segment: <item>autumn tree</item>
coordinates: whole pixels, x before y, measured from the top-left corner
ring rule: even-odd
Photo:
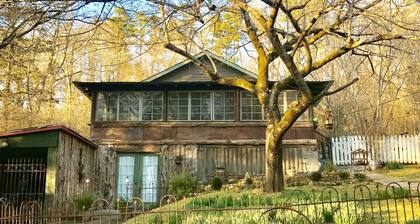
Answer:
[[[321,70],[325,66],[344,55],[351,53],[355,57],[368,57],[372,50],[371,46],[385,46],[392,47],[395,41],[410,41],[418,40],[418,24],[412,23],[413,17],[397,20],[391,19],[395,11],[416,10],[415,2],[399,3],[392,1],[376,0],[370,1],[354,0],[350,1],[340,0],[325,1],[315,0],[295,1],[270,0],[252,1],[235,0],[216,2],[197,1],[192,3],[188,1],[165,1],[152,0],[148,1],[160,9],[162,37],[166,42],[164,47],[191,60],[206,75],[218,84],[239,87],[255,94],[264,108],[264,114],[267,122],[266,137],[265,191],[270,192],[284,191],[284,185],[282,161],[283,153],[282,139],[286,132],[306,109],[323,98],[341,91],[356,82],[357,77],[330,91],[325,90],[315,95],[311,92],[306,79],[318,80],[323,78]],[[257,57],[257,79],[255,83],[239,78],[227,78],[217,70],[213,63],[207,64],[192,56],[197,51],[209,48],[199,37],[204,33],[210,37],[218,38],[217,33],[210,32],[215,17],[222,18],[228,13],[240,15],[241,23],[233,32],[242,38],[242,50],[250,51],[248,44],[253,44],[251,49]],[[277,102],[279,94],[292,85],[296,85],[301,96],[281,115]],[[274,74],[274,80],[269,80],[270,65],[279,60],[285,69]],[[227,17],[227,24],[231,17]]]

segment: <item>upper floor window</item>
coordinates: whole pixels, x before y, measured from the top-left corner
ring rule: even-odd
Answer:
[[[234,91],[193,91],[191,92],[168,92],[168,120],[185,120],[198,121],[221,120],[234,120]]]
[[[294,90],[289,90],[281,92],[278,98],[278,103],[279,109],[282,115],[283,115],[285,111],[289,108],[292,102],[298,99],[300,95],[298,91]],[[307,109],[298,119],[299,120],[309,120],[309,114]]]
[[[162,92],[100,92],[97,97],[96,104],[96,108],[95,121],[135,121],[144,120],[148,121],[153,120],[162,120],[162,114],[163,96]]]
[[[241,120],[246,120],[250,121],[255,120],[263,120],[263,114],[262,105],[261,105],[257,96],[249,92],[243,91],[241,91]]]

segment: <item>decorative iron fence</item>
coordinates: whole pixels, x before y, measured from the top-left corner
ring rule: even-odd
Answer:
[[[408,183],[408,189],[403,188],[397,183],[391,183],[385,186],[379,185],[357,185],[350,189],[346,187],[326,187],[318,191],[302,188],[280,194],[247,193],[245,194],[237,193],[217,192],[193,197],[178,201],[174,196],[166,195],[161,198],[156,209],[147,210],[145,203],[139,198],[133,198],[125,202],[118,200],[113,204],[102,199],[95,200],[88,209],[77,209],[75,205],[68,207],[61,205],[57,207],[45,206],[37,202],[24,202],[19,206],[0,200],[0,223],[116,223],[199,223],[281,223],[346,223],[350,224],[369,223],[400,223],[411,224],[420,223],[420,184]]]
[[[0,162],[0,198],[7,198],[10,203],[19,204],[25,201],[31,200],[32,201],[43,201],[44,199],[46,172],[46,161],[40,158],[32,157],[26,158],[14,158],[8,159],[6,163],[2,164]]]

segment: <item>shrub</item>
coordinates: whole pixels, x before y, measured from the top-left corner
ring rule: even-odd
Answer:
[[[250,173],[246,172],[245,175],[245,183],[248,185],[250,185],[254,183],[254,181],[252,175]]]
[[[367,178],[366,174],[362,173],[355,173],[354,176],[358,181],[365,181]]]
[[[171,194],[178,199],[181,199],[196,191],[197,187],[197,180],[192,176],[190,172],[185,172],[185,171],[178,174],[172,174],[170,178],[169,185],[169,190],[170,194]]]
[[[386,169],[392,170],[401,169],[403,168],[402,164],[398,162],[387,162],[385,165]]]
[[[91,193],[85,193],[75,196],[73,200],[76,208],[79,211],[86,211],[92,206],[94,199],[93,201],[93,197]]]
[[[338,174],[341,180],[348,180],[350,176],[350,172],[346,171],[340,171]]]
[[[336,171],[336,167],[335,166],[331,160],[326,160],[323,165],[323,171],[327,173],[332,173],[330,172]]]
[[[312,172],[310,176],[310,179],[315,182],[319,182],[322,178],[322,173],[318,171],[314,172]]]
[[[211,182],[211,186],[213,190],[217,190],[217,191],[221,190],[222,186],[223,186],[223,182],[221,178],[217,177],[213,177],[215,178],[212,178]]]
[[[323,212],[323,215],[324,223],[334,223],[334,213],[331,211],[327,211],[327,210]]]

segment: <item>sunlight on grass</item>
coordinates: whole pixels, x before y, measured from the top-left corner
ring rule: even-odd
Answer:
[[[350,224],[363,223],[395,223],[418,223],[414,221],[420,217],[420,206],[416,197],[411,201],[407,199],[388,199],[392,196],[401,197],[411,195],[406,189],[398,189],[386,192],[384,186],[380,186],[378,192],[375,185],[369,182],[368,186],[370,191],[364,186],[353,185],[339,186],[334,189],[319,187],[302,187],[288,188],[285,192],[268,194],[258,190],[212,192],[183,200],[154,209],[151,214],[140,215],[128,221],[127,223],[221,223],[269,223],[274,220],[286,223],[307,223],[304,216],[317,223],[324,223],[328,220],[334,223],[346,223]],[[282,210],[274,211],[262,216],[268,207],[287,207],[300,212],[304,215],[288,210]],[[294,203],[320,202],[323,197],[324,204],[313,204],[306,206],[290,206]],[[344,199],[359,199],[366,199],[357,202],[345,200]],[[340,203],[336,202],[337,197],[341,199]],[[371,197],[379,200],[370,200]]]
[[[376,173],[384,175],[391,178],[395,178],[397,180],[415,182],[420,182],[420,165],[404,165],[404,169],[400,169],[392,170],[382,169],[375,171]]]

